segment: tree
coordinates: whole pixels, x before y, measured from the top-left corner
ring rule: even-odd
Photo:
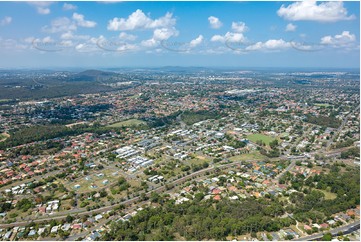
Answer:
[[[331,241],[332,239],[332,234],[331,233],[327,233],[323,235],[322,240],[325,241]]]
[[[67,223],[71,223],[74,219],[71,215],[67,215],[66,220]]]

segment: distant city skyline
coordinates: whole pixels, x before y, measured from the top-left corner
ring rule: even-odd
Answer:
[[[276,2],[267,2],[90,2],[0,2],[0,68],[89,68],[183,66],[266,68],[278,67],[299,68],[309,67],[320,68],[360,68],[360,2]]]

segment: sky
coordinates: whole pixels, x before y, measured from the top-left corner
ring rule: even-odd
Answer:
[[[360,68],[360,2],[317,2],[313,1],[295,2],[270,1],[264,2],[109,2],[64,2],[0,2],[0,68],[51,68],[82,67],[86,68],[127,67],[191,66],[216,67],[267,67]]]

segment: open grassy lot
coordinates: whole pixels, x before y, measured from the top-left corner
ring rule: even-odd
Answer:
[[[116,128],[123,127],[131,127],[143,125],[146,125],[146,122],[136,119],[131,119],[124,121],[115,123],[110,125],[108,125],[108,127],[112,127]]]
[[[229,158],[229,160],[233,161],[250,160],[262,160],[267,157],[261,155],[257,150],[256,152],[252,152],[247,154],[243,154],[235,156]]]
[[[332,200],[336,198],[337,196],[337,194],[330,192],[329,192],[325,190],[315,189],[316,190],[323,192],[325,195],[325,199],[328,200]]]
[[[70,182],[67,182],[63,185],[67,188],[72,191],[86,192],[93,191],[97,191],[116,181],[119,177],[119,175],[116,171],[109,169],[103,169],[105,170],[97,171],[91,171],[90,170],[89,175],[80,177],[79,178],[75,180]],[[75,185],[80,185],[80,188],[75,188]],[[104,184],[105,183],[102,182],[106,180],[108,180],[108,182]],[[95,185],[95,187],[91,187],[91,185]]]
[[[317,103],[315,104],[314,105],[314,106],[323,107],[328,107],[332,105],[325,103]]]
[[[274,140],[274,138],[266,135],[260,134],[250,134],[252,135],[248,135],[247,138],[248,139],[253,142],[255,142],[259,140],[263,141],[266,145],[269,145],[270,142]]]
[[[8,137],[9,139],[10,135],[6,133],[0,133],[0,141],[5,141]]]

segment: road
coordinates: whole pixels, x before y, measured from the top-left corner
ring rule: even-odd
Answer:
[[[356,112],[360,109],[360,105],[358,105],[354,110],[350,111],[348,115],[344,118],[340,126],[337,130],[329,140],[326,145],[325,150],[328,150],[333,142],[334,140],[339,134],[343,129],[348,120],[348,119],[352,114]]]
[[[120,205],[130,205],[136,202],[141,198],[138,196],[116,204],[107,206],[89,211],[79,212],[82,210],[76,209],[63,212],[67,213],[63,215],[38,219],[24,221],[7,224],[0,224],[0,228],[6,228],[20,226],[24,226],[32,222],[38,223],[41,222],[49,221],[52,219],[56,220],[60,220],[65,219],[67,215],[76,215],[80,216],[91,215],[94,213],[99,213],[106,212],[115,208]],[[181,184],[187,181],[187,180],[218,168],[220,169],[234,166],[240,163],[240,161],[230,163],[226,164],[208,168],[198,171],[169,183],[167,185],[171,187]],[[155,192],[159,193],[166,190],[166,185],[164,185],[146,193],[149,196],[151,192]]]
[[[333,229],[329,231],[325,231],[321,233],[319,233],[312,235],[296,239],[291,240],[294,241],[309,241],[318,239],[322,238],[325,233],[332,233],[335,237],[339,232],[343,232],[343,234],[348,234],[359,229],[360,229],[360,221],[357,221],[350,224]]]
[[[112,205],[104,206],[104,207],[89,211],[87,211],[83,208],[75,208],[75,209],[62,212],[47,217],[36,219],[28,219],[24,221],[7,224],[0,224],[0,228],[5,228],[19,226],[23,226],[28,224],[31,222],[39,222],[50,221],[51,219],[58,220],[65,219],[67,215],[80,215],[78,216],[90,215],[94,213],[99,213],[108,211],[114,208],[120,204],[129,205],[138,201],[140,197],[138,196],[116,204]],[[217,168],[221,169],[231,167],[235,165],[239,164],[240,161],[230,163],[226,164],[207,168],[193,173],[182,178],[176,180],[167,184],[169,186],[174,186],[183,183],[187,180],[213,170]],[[276,179],[278,179],[286,172],[292,169],[295,165],[296,160],[301,159],[306,159],[303,157],[298,158],[293,158],[291,163],[283,172],[276,176]],[[151,192],[161,192],[166,190],[165,185],[164,185],[146,193],[146,195],[150,195]],[[327,154],[339,154],[343,150],[348,148],[343,148],[338,150],[334,150],[330,152],[327,152]],[[290,159],[285,156],[282,156],[277,159]]]
[[[278,180],[281,176],[282,177],[287,171],[289,171],[295,166],[296,162],[296,160],[293,160],[287,168],[285,169],[274,178]]]

